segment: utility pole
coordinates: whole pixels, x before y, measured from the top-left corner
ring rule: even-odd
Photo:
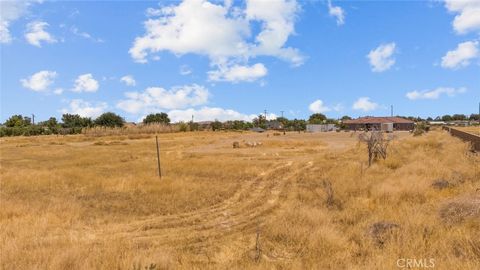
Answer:
[[[283,117],[284,113],[283,115],[284,111],[279,111],[281,112],[281,116],[283,119]]]
[[[194,115],[192,115],[192,119],[191,121],[193,124],[194,120]]]
[[[32,114],[32,124],[35,125],[35,116],[36,115]]]
[[[393,117],[393,105],[391,105],[391,117]]]
[[[267,110],[266,109],[264,110],[265,120],[267,120]]]

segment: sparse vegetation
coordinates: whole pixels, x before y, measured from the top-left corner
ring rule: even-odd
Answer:
[[[94,137],[80,135],[60,137],[1,138],[1,152],[0,269],[143,269],[148,266],[157,269],[225,268],[234,269],[395,269],[397,258],[434,258],[436,269],[478,269],[480,265],[480,244],[477,189],[480,185],[479,156],[465,154],[468,149],[466,144],[444,132],[433,131],[423,136],[413,137],[406,133],[396,134],[399,138],[389,143],[389,155],[367,168],[366,144],[356,144],[356,138],[347,133],[288,134],[268,137],[263,134],[227,132],[160,134],[163,175],[162,181],[156,176],[155,143],[153,137],[138,134]],[[233,149],[231,143],[244,140],[264,142],[262,147]],[[452,185],[447,188],[431,188],[437,179],[446,179]]]

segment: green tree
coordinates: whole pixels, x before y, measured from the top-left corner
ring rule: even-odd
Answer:
[[[479,121],[480,119],[480,114],[472,114],[469,116],[469,120],[475,120]]]
[[[301,119],[294,119],[289,122],[289,129],[291,130],[298,131],[302,131],[306,129],[307,122],[305,120]]]
[[[289,124],[289,120],[287,118],[283,117],[279,117],[278,116],[277,121],[281,123],[284,128],[286,128]]]
[[[266,118],[265,116],[260,114],[259,116],[253,119],[253,122],[254,126],[262,128],[266,128]]]
[[[170,118],[169,120],[168,114],[161,112],[163,113],[150,114],[145,117],[143,121],[144,124],[156,123],[169,124],[170,122]]]
[[[344,116],[343,117],[342,115],[341,120],[351,120],[352,118],[350,116],[346,115]]]
[[[40,126],[47,127],[50,132],[55,134],[58,132],[59,124],[56,118],[55,117],[51,117],[46,121],[40,122],[38,125]]]
[[[467,118],[467,116],[463,114],[454,114],[453,116],[452,114],[452,119],[455,120],[466,120]]]
[[[445,115],[441,117],[442,121],[452,121],[453,120],[451,116],[449,115]]]
[[[216,119],[215,121],[211,123],[212,130],[214,131],[219,130],[221,129],[223,125],[222,122],[221,122]]]
[[[327,120],[327,118],[324,114],[320,113],[315,113],[310,116],[308,121],[310,125],[311,124],[322,124],[323,122]]]
[[[21,115],[14,115],[7,119],[6,122],[3,124],[7,127],[23,127],[31,125],[31,119],[28,117],[24,117]]]
[[[76,114],[68,114],[68,113],[62,115],[62,122],[63,122],[62,126],[66,128],[80,128],[85,127],[92,126],[93,122],[92,122],[91,118],[85,117],[81,117],[80,115]]]
[[[326,124],[336,124],[339,122],[335,119],[329,118],[326,120]]]
[[[124,125],[125,121],[122,117],[112,112],[106,112],[101,115],[95,119],[94,123],[99,126],[110,127],[121,127]]]

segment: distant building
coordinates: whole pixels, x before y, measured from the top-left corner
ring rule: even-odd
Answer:
[[[449,120],[448,125],[461,126],[469,126],[470,124],[471,123],[467,120],[453,120],[455,121],[450,121]]]
[[[335,131],[336,129],[335,124],[310,124],[306,125],[306,131],[309,132],[320,132]]]
[[[350,130],[383,130],[388,127],[390,129],[390,126],[393,127],[393,130],[402,130],[406,131],[413,130],[415,125],[414,121],[399,117],[361,117],[361,118],[350,120],[345,120],[342,122],[345,127]],[[389,132],[390,130],[384,130]]]
[[[272,121],[267,121],[266,124],[266,128],[269,129],[280,130],[284,128],[282,123],[276,120],[270,120]]]
[[[444,125],[447,123],[443,121],[428,121],[428,124],[431,125]]]

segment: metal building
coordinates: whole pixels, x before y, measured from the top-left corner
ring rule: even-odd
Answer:
[[[333,124],[308,124],[306,127],[306,131],[309,132],[320,132],[335,131],[336,129],[335,125]]]

